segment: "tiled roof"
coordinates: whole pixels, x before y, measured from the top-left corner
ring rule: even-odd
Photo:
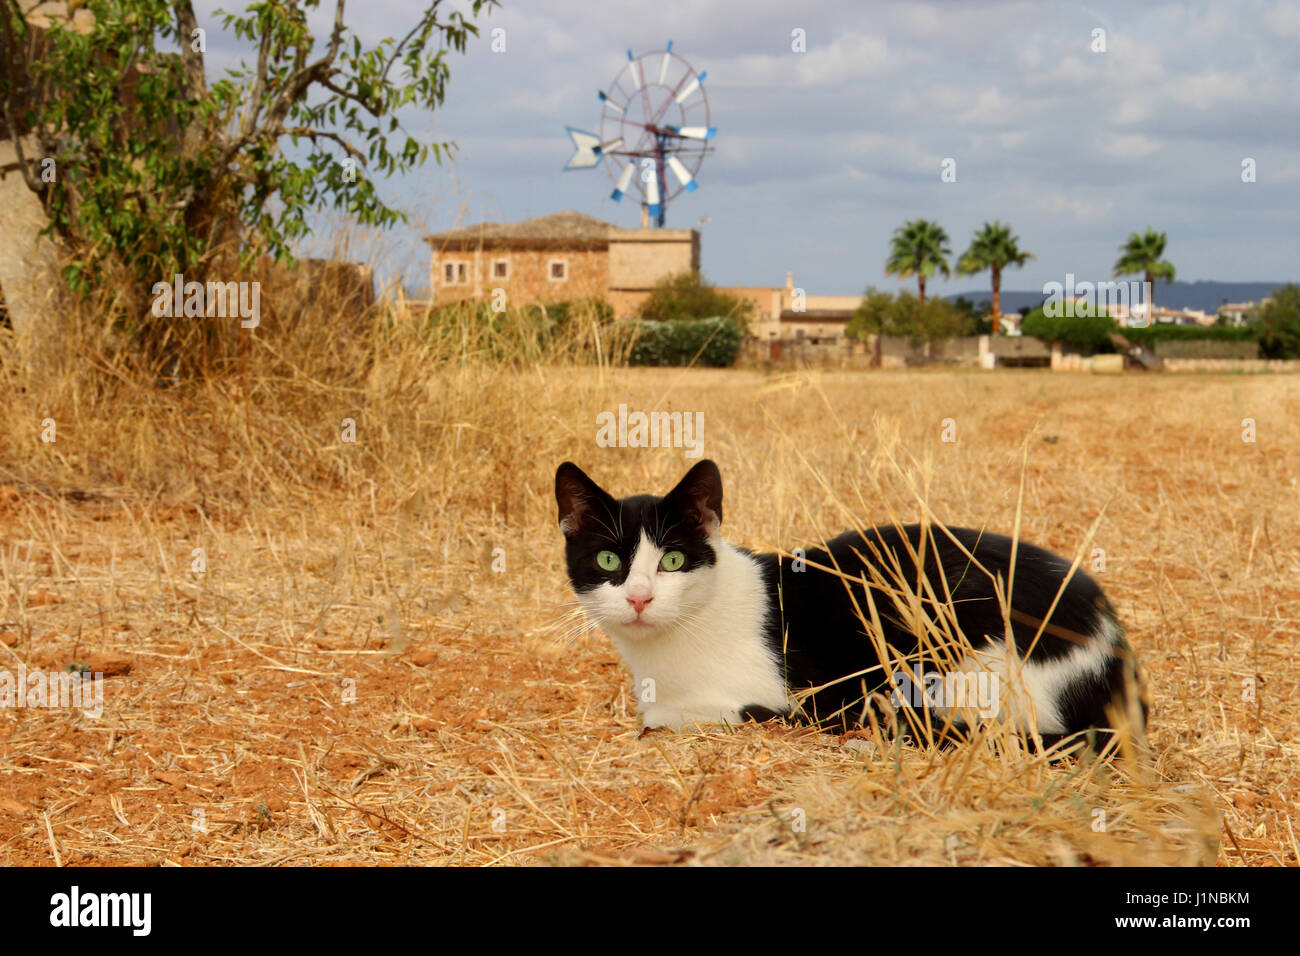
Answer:
[[[427,236],[426,241],[435,244],[483,240],[577,240],[582,241],[607,240],[614,227],[610,224],[573,210],[569,210],[511,224],[484,223]]]

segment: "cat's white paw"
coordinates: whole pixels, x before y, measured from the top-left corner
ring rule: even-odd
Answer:
[[[645,708],[641,713],[643,725],[648,729],[665,729],[677,732],[714,729],[725,724],[738,724],[743,722],[743,718],[738,708],[725,705],[714,707],[673,708],[660,705]]]

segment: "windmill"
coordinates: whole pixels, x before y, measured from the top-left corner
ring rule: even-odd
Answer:
[[[717,135],[710,123],[709,103],[703,85],[707,72],[696,73],[692,65],[674,52],[671,40],[663,50],[634,55],[629,48],[626,63],[607,88],[597,93],[602,106],[598,134],[566,126],[576,151],[565,167],[565,171],[605,167],[615,185],[610,197],[617,202],[634,190],[641,201],[643,228],[650,221],[663,228],[668,203],[685,192],[694,192],[698,187],[696,177],[705,156],[713,152],[710,142]]]

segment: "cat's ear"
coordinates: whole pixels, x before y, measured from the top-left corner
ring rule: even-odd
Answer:
[[[567,536],[577,532],[599,502],[608,508],[614,500],[573,463],[566,461],[557,468],[555,490],[559,513],[560,530]]]
[[[707,535],[714,535],[722,523],[722,481],[719,469],[712,460],[705,459],[693,466],[667,497],[678,507],[688,522],[695,524]]]

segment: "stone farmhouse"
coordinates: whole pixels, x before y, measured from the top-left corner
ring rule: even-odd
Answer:
[[[697,230],[647,229],[623,229],[575,211],[565,211],[513,224],[482,223],[425,237],[430,247],[430,287],[434,306],[465,300],[489,300],[501,289],[511,307],[588,298],[608,300],[619,318],[634,315],[655,284],[671,275],[700,269],[700,235]]]
[[[513,224],[482,223],[425,237],[430,246],[430,285],[434,306],[465,300],[488,300],[501,289],[511,305],[542,304],[582,298],[605,299],[614,307],[616,317],[633,317],[656,283],[677,273],[700,270],[700,235],[697,230],[623,229],[575,211],[566,211]],[[761,342],[833,346],[844,344],[844,330],[861,301],[861,296],[815,296],[795,286],[792,273],[787,273],[784,287],[726,287],[720,289],[753,303],[751,334]]]

